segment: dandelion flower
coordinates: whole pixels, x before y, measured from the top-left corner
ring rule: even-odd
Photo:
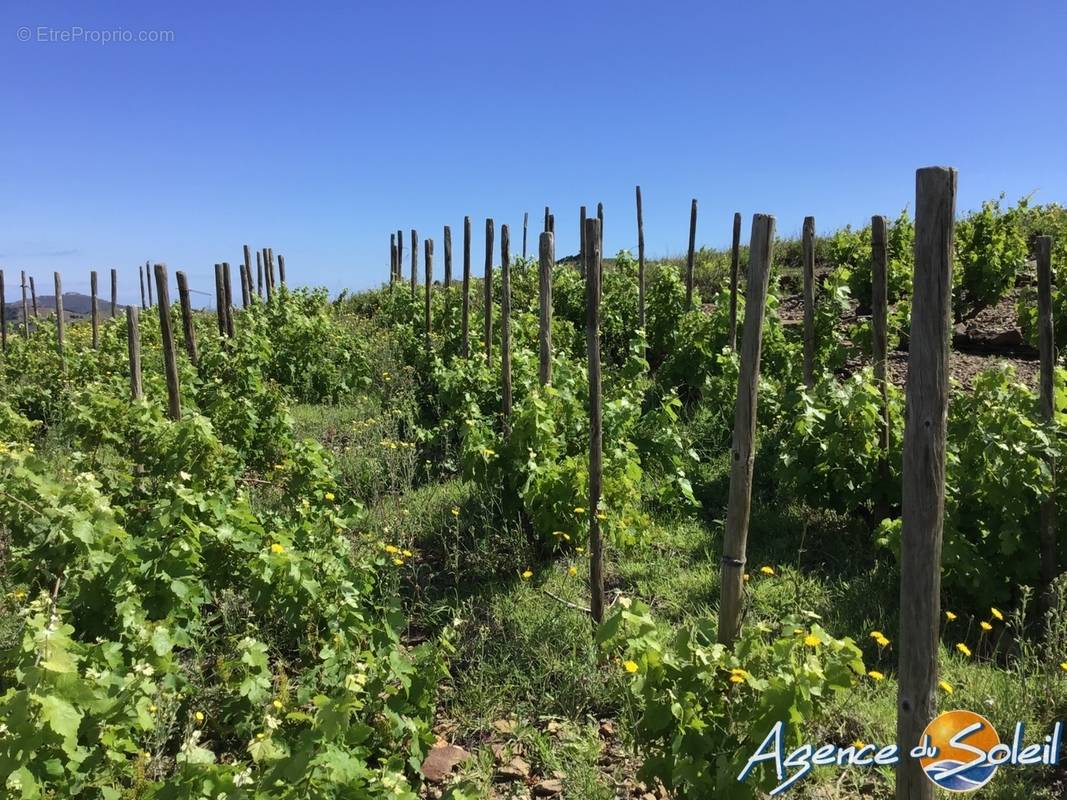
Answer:
[[[197,722],[203,722],[206,716],[200,711],[195,711],[194,717]]]
[[[876,638],[876,642],[880,648],[884,648],[890,645],[890,641],[888,638],[883,635],[883,636]]]
[[[391,544],[389,544],[384,547],[385,552],[391,554],[395,554],[399,552],[399,548]]]
[[[764,566],[760,568],[760,572],[765,575],[770,576],[775,576],[775,570],[770,566]]]
[[[990,631],[994,628],[990,623],[986,621],[982,621],[980,624],[981,629],[986,632]]]
[[[1067,661],[1063,661],[1065,662],[1061,662],[1059,666],[1060,666],[1061,670],[1067,672]]]
[[[271,552],[276,554],[280,554],[285,552],[284,546],[278,543],[273,543],[270,547]]]
[[[529,569],[525,569],[521,576],[524,580],[529,580],[533,576],[533,572]]]
[[[950,611],[945,612],[946,619],[950,622],[956,620],[958,616],[954,612]]]
[[[880,639],[885,638],[884,634],[881,631],[875,630],[869,634],[871,638],[876,640]]]
[[[483,455],[486,457],[491,457],[495,455],[496,455],[495,451],[489,448],[485,448],[483,451]]]
[[[150,704],[148,708],[149,713],[153,713],[154,714],[158,710],[156,705],[154,704]]]
[[[742,675],[736,674],[732,674],[729,679],[731,683],[738,684],[743,683],[745,679]]]
[[[816,647],[821,644],[821,640],[817,637],[813,635],[809,634],[803,640],[805,645],[812,647]]]
[[[962,643],[957,643],[956,648],[959,652],[965,656],[969,657],[972,655],[972,651],[970,649],[966,644]]]
[[[863,740],[857,739],[853,741],[852,745],[855,749],[860,750],[867,746]]]
[[[401,558],[394,558],[393,562],[395,566],[401,566],[405,563],[403,559]]]
[[[451,514],[456,517],[458,517],[460,513],[460,510],[458,506],[453,506],[451,509]]]
[[[608,518],[607,517],[606,513],[602,512],[597,512],[596,517],[599,520],[605,520]]]
[[[954,691],[953,687],[945,680],[939,681],[939,686],[944,692],[951,695]]]
[[[637,663],[631,660],[626,660],[623,664],[624,669],[629,673],[636,673],[639,667]]]
[[[413,552],[407,549],[402,550],[402,555],[407,558],[409,558],[413,556]]]
[[[876,681],[881,681],[885,679],[885,675],[881,672],[876,670],[869,670],[868,675],[872,680]]]
[[[586,510],[584,507],[579,506],[574,508],[574,513],[579,514],[584,514]]]
[[[325,500],[331,502],[335,500],[335,496],[334,493],[330,492],[325,492],[324,495]]]
[[[283,705],[280,700],[276,699],[275,699],[272,704],[275,709],[279,710],[281,709]]]
[[[577,568],[573,565],[568,568],[568,574],[571,576],[576,576],[577,574]]]
[[[999,621],[1003,621],[1004,619],[1002,612],[995,607],[991,607],[991,615]]]

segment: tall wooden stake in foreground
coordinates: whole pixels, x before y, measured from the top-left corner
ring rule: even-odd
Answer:
[[[540,235],[539,246],[539,289],[540,305],[539,328],[540,382],[542,386],[550,384],[552,379],[552,337],[551,333],[552,313],[552,270],[555,263],[554,250],[554,234],[546,232]]]
[[[112,319],[116,317],[117,313],[117,270],[113,268],[110,271],[110,288],[111,292],[110,303],[110,316]]]
[[[35,280],[33,276],[29,276],[29,280],[33,315],[35,320],[39,319],[39,315],[36,291],[35,288]]]
[[[262,258],[261,252],[257,250],[256,253],[256,292],[259,299],[263,299],[264,288]]]
[[[501,224],[501,276],[502,280],[501,303],[501,349],[502,411],[505,437],[510,434],[510,420],[512,404],[512,386],[510,336],[510,248],[509,225]]]
[[[757,391],[759,378],[762,332],[770,269],[773,256],[775,221],[772,215],[756,214],[752,224],[745,310],[740,357],[740,369],[731,452],[731,465],[728,504],[721,572],[721,592],[718,626],[718,642],[731,645],[739,632],[744,569],[746,558],[754,457],[754,438],[757,415]]]
[[[279,254],[278,258],[279,272],[279,278],[282,288],[287,286],[285,263],[284,255]]]
[[[198,353],[188,284],[186,274],[182,271],[177,271],[176,276],[183,323],[183,334],[187,352],[192,366],[198,366]]]
[[[485,230],[485,261],[483,285],[484,299],[484,346],[487,365],[491,363],[492,341],[492,260],[494,240],[494,223],[492,219],[487,219]],[[547,206],[546,208],[546,221],[547,219]]]
[[[28,338],[29,334],[29,314],[27,290],[27,278],[24,269],[21,273],[21,289],[22,305],[23,325],[24,337]]]
[[[586,225],[586,331],[588,363],[590,437],[588,504],[590,564],[590,610],[595,626],[603,622],[604,610],[603,544],[597,515],[601,493],[603,453],[602,448],[602,412],[600,334],[599,325],[601,238],[599,219],[588,219]]]
[[[1038,340],[1040,360],[1040,404],[1042,419],[1046,422],[1051,422],[1054,414],[1054,380],[1055,350],[1051,290],[1051,260],[1052,236],[1039,236],[1036,241],[1038,286]],[[1040,571],[1042,589],[1041,604],[1042,610],[1048,611],[1052,604],[1052,584],[1057,574],[1056,507],[1055,496],[1051,495],[1042,501],[1040,509],[1040,550],[1041,554]],[[1055,461],[1048,464],[1051,472],[1055,478]]]
[[[145,272],[147,288],[148,304],[150,308],[154,303],[152,284],[152,275],[150,263],[146,260],[145,267]]]
[[[879,437],[881,453],[879,471],[883,486],[887,486],[890,476],[888,456],[890,445],[890,425],[888,399],[888,385],[886,369],[887,359],[887,317],[888,313],[887,290],[887,222],[885,216],[872,216],[872,362],[874,377],[881,396],[882,433]]]
[[[471,260],[471,221],[469,216],[464,216],[463,264],[461,327],[461,351],[464,358],[469,358],[469,320],[470,298]]]
[[[127,326],[128,350],[130,370],[131,398],[136,401],[143,399],[141,362],[140,357],[139,322],[139,310],[136,305],[130,304],[126,308]]]
[[[739,270],[740,244],[742,218],[740,212],[734,212],[731,257],[730,298],[729,317],[729,345],[731,350],[736,350],[737,308]]]
[[[99,345],[99,325],[98,302],[98,271],[92,270],[90,276],[91,312],[92,344],[93,349],[97,349]]]
[[[524,212],[523,223],[522,257],[525,260],[527,256],[527,242],[528,220],[528,212]]]
[[[416,297],[417,285],[418,251],[418,234],[413,228],[410,233],[411,235],[411,246],[410,289],[413,301]]]
[[[802,240],[802,260],[804,312],[803,321],[803,377],[806,386],[810,389],[814,384],[815,327],[814,322],[814,250],[815,220],[813,216],[804,217]]]
[[[948,401],[949,346],[955,201],[958,174],[952,168],[930,167],[916,171],[915,262],[903,450],[903,477],[900,599],[900,628],[898,658],[897,742],[903,754],[919,744],[922,733],[936,712],[938,638],[940,626],[940,573],[945,489],[945,444]],[[903,758],[896,768],[896,800],[933,800],[935,787],[924,774],[919,759]]]
[[[446,290],[450,288],[452,284],[452,238],[450,226],[446,225],[443,232],[444,234],[444,286]]]
[[[243,307],[246,308],[250,305],[252,292],[252,277],[251,254],[250,246],[246,244],[243,247],[243,256],[244,278],[242,285],[242,299]]]
[[[140,293],[141,297],[141,306],[142,310],[147,308],[145,289],[145,281],[144,268],[139,266]]]
[[[432,306],[431,301],[433,258],[433,239],[426,239],[424,243],[425,250],[424,255],[425,282],[424,293],[424,313],[425,345],[427,356],[431,351],[431,334],[432,330],[431,319]]]
[[[692,310],[693,300],[695,244],[697,217],[697,201],[694,197],[691,202],[691,210],[688,245],[686,271],[686,310]]]
[[[645,326],[645,247],[643,229],[643,213],[641,187],[636,185],[636,202],[638,237],[638,327],[643,330]]]
[[[226,337],[228,329],[226,324],[225,301],[225,291],[223,286],[222,269],[221,264],[214,264],[215,281],[216,301],[217,323],[220,337]]]
[[[390,235],[390,262],[389,285],[391,288],[395,285],[397,277],[397,257],[396,234],[392,233]]]
[[[65,369],[64,340],[65,323],[64,314],[61,276],[59,272],[54,272],[55,310],[56,308],[57,330],[57,347],[60,360],[61,369]]]
[[[178,375],[176,351],[171,322],[170,307],[166,268],[161,264],[155,264],[154,268],[156,285],[156,295],[160,319],[161,335],[168,394],[168,412],[170,419],[177,421],[181,418],[180,387]]]
[[[222,266],[223,274],[223,280],[227,336],[232,339],[235,334],[233,315],[233,311],[232,284],[231,279],[230,266],[228,262],[223,262]]]

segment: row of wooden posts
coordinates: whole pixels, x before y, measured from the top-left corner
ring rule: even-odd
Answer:
[[[940,569],[945,487],[945,441],[947,425],[952,269],[957,173],[953,168],[934,167],[917,170],[915,265],[904,432],[897,742],[915,744],[935,714],[940,623]],[[731,470],[721,570],[718,639],[729,646],[740,630],[753,477],[761,340],[775,236],[775,217],[757,213],[752,222],[743,327],[740,346],[740,370],[731,447]],[[602,273],[603,208],[599,205],[596,218],[588,218],[582,207],[580,268],[585,278],[587,360],[589,385],[589,492],[590,611],[595,624],[604,621],[603,545],[596,511],[601,497],[603,452],[601,367],[599,323]],[[874,376],[882,397],[882,475],[888,478],[889,427],[887,361],[887,218],[875,215],[872,219],[872,359]],[[1052,420],[1054,343],[1051,307],[1051,237],[1039,237],[1037,244],[1041,415]],[[540,383],[551,383],[552,269],[555,265],[554,219],[547,208],[539,247]],[[803,294],[803,377],[809,388],[814,382],[815,338],[815,218],[805,217],[802,236]],[[510,319],[510,267],[508,226],[501,226],[501,372],[503,424],[507,433],[511,408]],[[1041,577],[1047,606],[1050,586],[1057,573],[1054,499],[1048,498],[1040,508]],[[897,798],[933,798],[933,788],[916,760],[904,759],[898,769]],[[493,220],[486,220],[485,275],[485,358],[491,360]],[[730,346],[735,347],[741,214],[734,214],[731,267]],[[468,356],[471,222],[464,218],[462,354]],[[644,243],[641,192],[637,186],[639,325],[644,326]],[[697,202],[692,200],[686,278],[686,304],[692,308]],[[429,348],[433,244],[425,242],[425,332]],[[400,230],[391,237],[390,284],[400,283],[404,239]],[[445,227],[445,287],[452,285],[450,228]],[[416,289],[418,235],[412,230],[411,291]],[[527,232],[524,215],[523,252],[525,257]]]

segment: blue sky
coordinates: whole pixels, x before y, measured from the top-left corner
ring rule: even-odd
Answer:
[[[387,277],[389,232],[413,228],[437,241],[437,275],[441,275],[441,227],[451,223],[458,256],[463,215],[474,218],[474,263],[481,264],[484,217],[511,225],[513,249],[520,249],[523,211],[537,231],[547,203],[556,215],[559,256],[577,251],[578,206],[605,203],[605,249],[636,248],[633,187],[642,184],[649,256],[684,251],[690,198],[700,200],[699,243],[728,244],[733,213],[762,212],[777,214],[779,234],[797,233],[806,214],[814,214],[820,230],[896,212],[913,201],[915,168],[936,163],[959,168],[960,211],[1003,191],[1011,200],[1034,191],[1037,201],[1067,201],[1067,2],[728,3],[569,2],[465,3],[81,3],[8,0],[0,11],[0,153],[0,258],[11,297],[14,271],[25,267],[47,286],[50,270],[61,269],[67,289],[87,291],[89,269],[119,267],[124,300],[135,297],[136,265],[149,258],[189,272],[192,283],[210,292],[212,263],[239,260],[244,242],[285,254],[291,282],[360,289]],[[172,43],[41,41],[77,27],[84,30],[173,31]]]

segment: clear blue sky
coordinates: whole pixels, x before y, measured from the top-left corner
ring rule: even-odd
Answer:
[[[1067,6],[1066,2],[728,3],[571,2],[507,3],[99,3],[8,0],[0,11],[0,164],[0,266],[6,267],[9,299],[20,267],[33,271],[42,286],[58,268],[70,290],[87,290],[89,268],[120,267],[124,299],[134,299],[137,263],[159,259],[210,291],[212,263],[239,260],[244,242],[285,254],[291,281],[363,289],[387,277],[389,232],[399,227],[435,238],[440,276],[442,225],[451,223],[458,257],[463,215],[474,218],[474,263],[481,264],[484,217],[512,226],[513,251],[520,249],[523,211],[537,232],[546,203],[556,214],[559,256],[577,251],[578,206],[606,204],[605,249],[636,248],[633,185],[642,184],[649,255],[684,251],[690,197],[700,199],[699,242],[727,244],[734,211],[764,212],[777,214],[779,234],[796,233],[805,214],[814,214],[821,231],[912,204],[915,168],[942,163],[959,168],[960,211],[1004,190],[1010,199],[1035,191],[1037,201],[1067,201]],[[174,31],[170,43],[39,42],[39,27],[61,31],[72,28]]]

